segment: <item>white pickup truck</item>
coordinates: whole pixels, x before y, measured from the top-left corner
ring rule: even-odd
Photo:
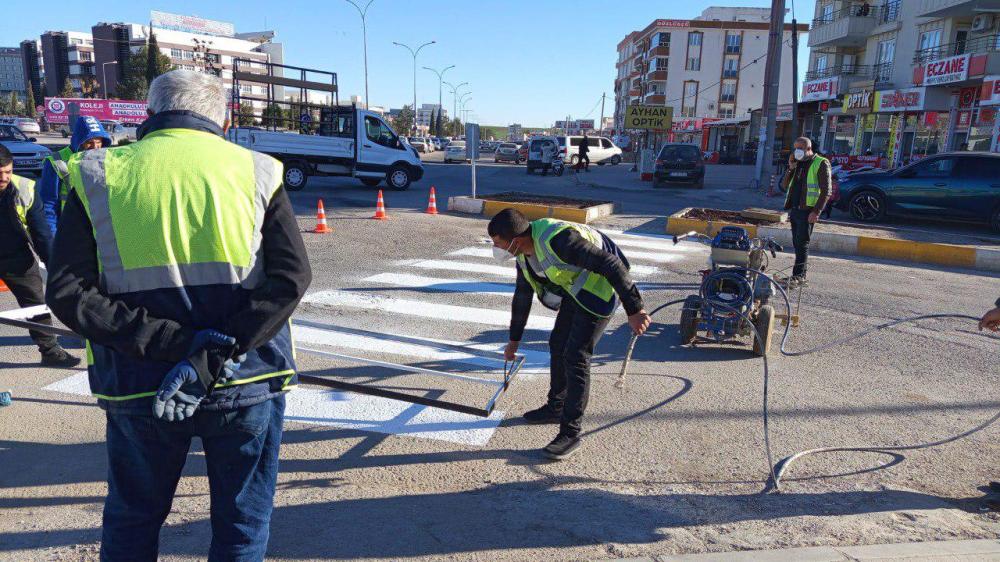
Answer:
[[[412,182],[420,180],[424,171],[419,155],[407,142],[398,136],[379,114],[351,106],[325,108],[317,123],[305,122],[298,131],[267,130],[259,127],[233,127],[226,133],[229,140],[246,148],[267,154],[284,162],[284,185],[290,192],[304,189],[309,176],[355,176],[366,186],[376,186],[384,180],[389,187],[396,190],[407,190]]]

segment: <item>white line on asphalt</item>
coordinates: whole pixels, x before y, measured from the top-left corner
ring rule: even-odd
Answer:
[[[420,288],[443,292],[502,294],[514,294],[514,284],[455,279],[428,277],[403,273],[381,273],[360,280],[363,282],[388,284],[405,287]]]
[[[491,247],[468,247],[450,252],[447,255],[454,256],[465,256],[485,258],[492,258],[493,255]]]
[[[503,411],[495,411],[487,418],[432,408],[384,398],[336,391],[299,387],[288,394],[284,420],[308,424],[329,426],[394,435],[431,439],[473,446],[486,446],[505,414]],[[90,396],[87,372],[79,372],[69,377],[46,386],[44,390],[84,396]]]
[[[625,249],[624,253],[629,260],[644,260],[665,263],[677,261],[683,258],[679,254],[684,252],[684,250],[677,250],[675,254],[647,252]],[[460,256],[486,258],[492,258],[492,249],[479,247],[467,247],[449,253],[448,256]],[[642,247],[647,248],[651,246],[642,245],[637,247]],[[656,250],[661,248],[653,246]]]
[[[603,231],[619,245],[629,247],[636,247],[655,250],[664,250],[672,252],[689,252],[704,248],[702,246],[694,245],[684,245],[682,244],[674,245],[671,236],[649,235],[642,235],[626,233],[618,231]],[[630,255],[627,251],[625,255]]]
[[[499,326],[508,326],[510,321],[510,311],[451,305],[425,301],[392,298],[378,295],[331,290],[308,294],[302,302],[318,306],[359,308],[427,318]],[[536,313],[530,316],[527,323],[528,329],[550,330],[554,324],[554,318],[550,316],[543,316]]]
[[[516,272],[513,266],[505,266],[484,264],[464,261],[436,260],[428,260],[415,259],[397,261],[395,265],[425,269],[482,273],[507,277],[516,277]],[[632,275],[636,277],[643,277],[659,273],[659,268],[654,266],[632,265],[631,270]]]

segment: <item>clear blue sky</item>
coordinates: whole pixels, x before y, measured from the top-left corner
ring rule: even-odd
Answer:
[[[550,126],[554,120],[565,118],[599,118],[601,92],[609,94],[605,114],[612,114],[617,43],[630,31],[641,29],[657,18],[692,19],[709,5],[769,7],[770,0],[632,0],[624,3],[605,0],[513,0],[499,1],[415,2],[408,0],[375,0],[368,12],[369,91],[371,104],[397,108],[413,101],[412,56],[404,49],[392,45],[393,41],[415,45],[434,39],[438,42],[420,51],[417,73],[417,103],[436,103],[438,96],[437,77],[420,66],[443,67],[456,64],[444,77],[454,84],[469,81],[473,95],[466,107],[474,110],[473,120],[496,126],[518,121],[526,126]],[[33,1],[8,1],[0,30],[1,46],[15,46],[23,39],[36,38],[46,30],[88,31],[98,21],[144,23],[153,9],[233,22],[238,32],[273,29],[284,46],[286,63],[338,72],[342,100],[364,92],[361,22],[356,10],[343,0],[312,1],[242,0],[238,2],[208,2],[191,0],[68,2],[48,2],[42,10]],[[789,10],[794,1],[799,21],[808,22],[813,18],[814,0],[787,0]],[[809,52],[805,40],[801,43],[800,74],[804,71]],[[452,100],[445,87],[444,105],[451,112]]]

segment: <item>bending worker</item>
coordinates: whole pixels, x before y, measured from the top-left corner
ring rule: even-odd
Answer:
[[[311,271],[292,207],[281,183],[283,165],[270,157],[240,147],[222,139],[226,102],[224,86],[215,75],[176,69],[159,76],[149,85],[148,106],[152,115],[140,128],[137,143],[76,154],[68,163],[71,190],[55,238],[47,303],[68,327],[87,338],[90,388],[107,415],[108,494],[103,513],[101,560],[156,560],[159,530],[167,516],[193,437],[200,438],[204,450],[211,496],[212,541],[207,560],[264,560],[277,474],[286,390],[297,382],[288,320],[311,280]]]
[[[794,149],[789,157],[789,167],[781,184],[786,187],[786,198],[784,207],[789,213],[795,257],[792,276],[789,280],[788,288],[806,286],[808,248],[814,226],[828,201],[832,182],[831,166],[827,159],[813,152],[811,140],[805,137],[799,137],[794,143]]]
[[[608,237],[589,226],[552,219],[541,219],[530,222],[516,209],[505,209],[496,215],[488,224],[488,233],[494,243],[494,254],[501,262],[516,258],[517,280],[513,299],[509,341],[505,351],[505,359],[514,360],[530,312],[533,292],[545,306],[558,312],[549,341],[551,378],[547,404],[524,414],[524,419],[531,424],[560,424],[559,434],[542,452],[557,461],[568,457],[579,447],[582,418],[588,401],[591,357],[617,305],[616,295],[621,299],[633,334],[641,335],[649,325],[650,318],[643,308],[642,296],[628,274],[628,262],[620,250]]]
[[[40,199],[36,197],[35,182],[13,174],[13,154],[5,147],[0,144],[0,278],[12,293],[20,307],[44,305],[43,284],[38,261],[48,264],[52,237],[45,219]],[[59,345],[55,336],[29,330],[30,336],[40,351],[42,366],[71,367],[79,363],[80,359],[69,354]],[[46,316],[41,322],[51,325],[51,320]]]
[[[71,156],[76,153],[98,148],[111,146],[112,140],[97,118],[90,116],[79,116],[74,124],[69,145],[50,154],[43,162],[41,175],[38,185],[38,191],[43,203],[45,215],[52,233],[55,233],[59,216],[68,194],[67,163]]]

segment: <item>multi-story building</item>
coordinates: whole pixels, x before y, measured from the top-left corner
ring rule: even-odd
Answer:
[[[97,86],[95,73],[93,36],[88,33],[69,31],[47,31],[41,35],[41,50],[44,63],[44,96],[57,97],[68,79],[76,95],[81,95]]]
[[[153,11],[151,15],[152,26],[129,23],[100,23],[92,27],[93,36],[99,40],[95,64],[110,98],[117,94],[119,81],[123,78],[128,56],[147,44],[151,28],[161,52],[167,56],[176,68],[214,72],[222,78],[227,88],[231,87],[234,59],[249,59],[249,66],[240,69],[247,72],[263,71],[265,63],[283,61],[282,45],[271,41],[274,34],[268,31],[236,34],[231,23]],[[255,100],[254,105],[259,106],[267,95],[266,86],[245,82],[240,84],[241,96]],[[282,102],[286,96],[283,87],[275,86],[272,98]]]
[[[442,119],[442,123],[448,123],[448,113],[446,109],[442,109],[440,105],[436,104],[422,104],[420,108],[418,108],[416,115],[416,121],[417,127],[427,129],[433,125],[430,122],[433,113],[435,119],[438,112],[441,111]]]
[[[35,40],[25,40],[20,43],[21,56],[23,67],[23,75],[25,82],[33,88],[36,103],[42,104],[44,94],[42,90],[42,79],[44,75],[44,64],[39,41]]]
[[[995,12],[1000,3],[969,0],[884,0],[880,2],[857,2],[841,0],[819,0],[809,40],[810,62],[803,88],[803,100],[822,104],[816,108],[822,148],[832,154],[878,157],[884,165],[893,166],[942,151],[959,149],[966,145],[973,150],[996,150],[997,124],[995,104],[1000,104],[1000,87],[994,99],[993,86],[1000,78],[1000,16]]]
[[[763,95],[762,85],[769,35],[770,9],[764,8],[709,7],[693,20],[657,19],[642,30],[629,33],[617,46],[618,52],[614,121],[616,133],[622,132],[626,107],[632,105],[672,106],[674,116],[673,131],[656,132],[653,142],[667,139],[706,145],[708,138],[704,126],[715,120],[726,119],[749,121],[750,112],[761,107]],[[809,25],[801,24],[796,31],[787,23],[783,30],[781,74],[786,77],[791,75],[791,35],[805,33]],[[788,104],[792,102],[791,80],[781,80],[779,103]]]
[[[22,101],[26,99],[27,92],[24,77],[24,68],[20,47],[0,47],[0,96],[9,96],[13,91]]]

